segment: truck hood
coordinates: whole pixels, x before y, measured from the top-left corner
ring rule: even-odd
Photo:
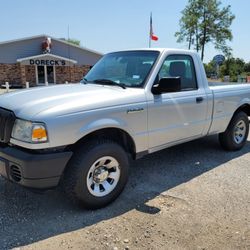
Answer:
[[[44,87],[38,87],[25,90],[21,90],[6,94],[0,95],[0,107],[13,111],[17,117],[30,120],[38,120],[41,118],[51,116],[58,116],[72,113],[79,112],[101,108],[123,105],[131,103],[139,103],[145,101],[144,89],[129,88],[123,89],[116,86],[106,86],[94,84],[66,84],[64,85],[59,85]]]

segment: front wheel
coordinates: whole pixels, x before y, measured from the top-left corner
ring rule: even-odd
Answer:
[[[114,142],[110,141],[96,141],[84,145],[74,153],[73,157],[69,163],[65,172],[62,185],[69,198],[75,202],[87,208],[95,209],[98,208],[103,207],[115,200],[122,191],[126,184],[128,177],[129,162],[127,154],[121,146]]]
[[[245,144],[248,136],[249,130],[249,122],[248,117],[245,112],[240,112],[236,114],[235,114],[228,126],[228,127],[225,132],[219,134],[219,140],[222,147],[227,150],[233,151],[241,149]]]

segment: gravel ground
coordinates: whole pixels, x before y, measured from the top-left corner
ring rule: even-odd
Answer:
[[[81,210],[69,204],[58,190],[50,191],[43,194],[36,194],[0,179],[0,249],[7,249],[13,248],[30,249],[158,249],[250,249],[250,196],[249,192],[250,182],[250,136],[243,150],[236,152],[226,152],[221,149],[215,135],[158,152],[135,162],[131,168],[129,182],[121,196],[113,203],[106,208],[94,211]]]

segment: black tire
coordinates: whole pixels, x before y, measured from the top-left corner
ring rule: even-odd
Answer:
[[[225,132],[219,134],[219,141],[221,145],[225,150],[232,151],[240,150],[245,144],[248,136],[249,130],[249,122],[247,114],[243,112],[239,112],[234,115],[228,126],[228,127]],[[235,131],[237,126],[240,122],[244,123],[241,125],[245,126],[245,127],[244,133],[242,133],[242,139],[241,137],[238,141],[236,140]]]
[[[98,140],[83,145],[81,148],[74,152],[74,154],[72,158],[68,164],[65,172],[63,177],[62,186],[66,194],[70,200],[79,205],[89,209],[95,209],[103,207],[107,205],[113,201],[117,198],[124,188],[127,182],[128,178],[129,166],[129,162],[128,155],[120,145],[114,142],[105,140]],[[100,197],[93,195],[90,191],[90,186],[87,182],[91,179],[93,182],[95,174],[89,172],[93,167],[95,162],[102,157],[106,157],[106,156],[115,159],[119,163],[119,167],[115,170],[119,171],[119,177],[115,187],[111,192],[104,196]],[[103,188],[98,182],[99,191]],[[92,180],[90,177],[92,174]]]

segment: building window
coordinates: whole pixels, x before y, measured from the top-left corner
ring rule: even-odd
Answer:
[[[57,83],[56,82],[55,66],[36,66],[36,81],[38,85],[44,85],[47,81],[50,85],[51,84]]]

